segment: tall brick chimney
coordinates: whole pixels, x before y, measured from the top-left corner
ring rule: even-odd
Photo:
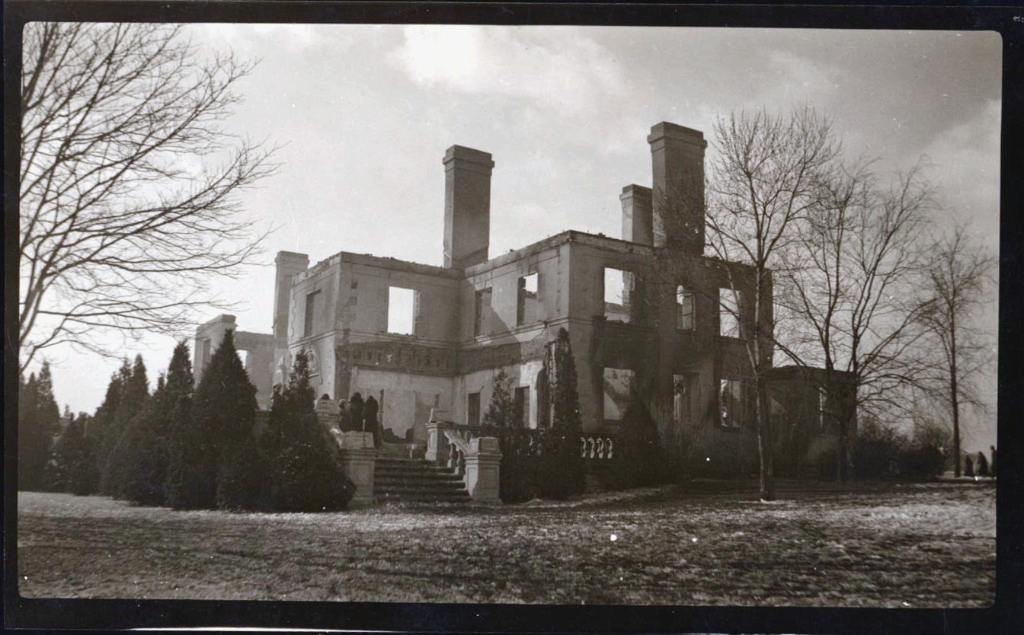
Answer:
[[[275,293],[275,314],[273,326],[274,341],[277,348],[286,348],[288,340],[289,306],[290,302],[291,280],[297,274],[306,270],[309,264],[309,257],[305,254],[283,251],[279,251],[275,260],[276,270]]]
[[[652,189],[634,184],[623,188],[620,198],[622,205],[622,240],[647,245],[653,245],[652,202]]]
[[[494,163],[489,153],[456,145],[448,149],[443,160],[446,180],[445,195],[444,266],[451,268],[465,268],[488,260],[490,213],[490,181]]]
[[[670,247],[702,255],[705,242],[704,211],[704,155],[707,143],[699,131],[663,121],[652,127],[648,140],[651,147],[653,167],[653,238],[655,247]]]

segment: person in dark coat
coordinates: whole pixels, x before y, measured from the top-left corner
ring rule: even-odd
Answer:
[[[979,451],[978,455],[977,464],[977,475],[980,477],[989,477],[989,468],[988,461],[984,453]]]
[[[373,433],[375,447],[382,448],[382,436],[380,431],[380,427],[378,423],[378,416],[379,408],[378,403],[375,398],[371,395],[365,402],[363,414],[364,424],[364,430],[368,431]]]
[[[340,429],[344,432],[352,431],[354,430],[348,410],[348,401],[344,398],[339,400],[338,406],[339,410],[339,421]]]
[[[975,476],[973,462],[969,454],[964,459],[965,461],[964,476],[973,478]]]
[[[995,446],[990,446],[991,457],[990,470],[990,474],[992,478],[996,477],[997,456],[997,452]]]
[[[356,431],[364,431],[363,424],[364,402],[360,392],[355,392],[350,398],[348,406],[348,411],[351,424]]]

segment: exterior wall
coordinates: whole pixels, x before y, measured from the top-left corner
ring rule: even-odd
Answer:
[[[289,345],[292,353],[304,348],[313,351],[319,360],[322,373],[313,380],[319,394],[326,394],[334,400],[352,395],[352,372],[364,360],[375,359],[378,366],[382,361],[396,371],[403,365],[392,359],[406,354],[405,363],[412,363],[414,354],[421,362],[420,374],[451,375],[453,360],[442,360],[453,345],[457,324],[458,272],[429,266],[343,252],[294,277],[289,320],[290,326]],[[417,294],[417,311],[412,335],[388,333],[389,290],[391,286],[415,290]],[[311,336],[304,333],[308,295],[319,291]],[[438,349],[432,354],[423,350],[432,347]]]
[[[241,352],[245,352],[245,369],[251,382],[257,389],[257,401],[260,408],[269,408],[269,397],[272,391],[275,357],[274,337],[269,334],[259,334],[237,331],[235,317],[231,315],[221,315],[197,328],[194,341],[193,372],[197,385],[212,355],[221,343],[227,330],[234,331],[236,349]]]
[[[468,396],[472,393],[480,392],[480,410],[481,422],[486,413],[492,397],[493,379],[499,368],[471,372],[454,379],[455,395],[450,412],[454,421],[461,422],[468,421]],[[537,359],[504,367],[512,381],[512,388],[529,387],[528,427],[537,429],[539,422],[537,377],[543,367],[543,360]]]
[[[380,414],[382,429],[389,429],[400,438],[405,438],[407,430],[414,429],[414,438],[419,441],[426,441],[426,423],[429,419],[430,409],[436,407],[450,412],[452,408],[454,389],[453,377],[434,377],[357,367],[352,370],[350,394],[360,392],[364,400],[371,395],[380,402]]]
[[[459,327],[456,340],[463,345],[508,341],[507,335],[524,331],[535,331],[544,324],[566,316],[567,308],[565,297],[568,291],[568,262],[564,256],[567,246],[549,239],[532,247],[520,250],[466,270],[466,277],[459,287]],[[519,300],[519,278],[538,273],[538,292],[532,319],[521,327],[517,323],[517,312]],[[484,321],[484,328],[479,337],[475,335],[476,317],[476,292],[491,288],[491,304]]]
[[[835,370],[833,385],[839,387],[841,394],[828,394],[824,405],[819,400],[819,388],[826,385],[824,369],[788,366],[771,370],[768,381],[768,389],[774,403],[772,415],[776,433],[775,454],[777,473],[788,476],[797,475],[818,474],[827,455],[836,451],[838,444],[837,429],[834,416],[840,409],[843,399],[852,399],[855,386],[851,375]],[[850,433],[851,447],[856,435],[856,421]]]
[[[615,425],[603,420],[603,368],[634,369],[638,388],[647,401],[667,443],[679,447],[683,442],[672,415],[672,383],[674,374],[696,374],[696,399],[691,400],[692,416],[703,424],[716,425],[719,379],[746,380],[750,373],[744,340],[719,336],[719,289],[736,284],[747,299],[753,296],[750,271],[738,266],[723,263],[702,257],[655,249],[623,241],[574,233],[571,245],[569,318],[571,339],[576,356],[584,430],[593,431]],[[609,267],[633,273],[634,285],[631,295],[632,316],[629,324],[605,319],[604,269]],[[695,329],[682,332],[676,328],[675,285],[682,284],[695,294]],[[753,322],[754,303],[746,301],[741,309],[741,322]],[[753,394],[748,388],[744,399],[749,400]]]

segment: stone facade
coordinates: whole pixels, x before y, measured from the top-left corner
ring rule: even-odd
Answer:
[[[444,267],[429,266],[382,257],[341,252],[309,268],[307,256],[283,251],[278,255],[273,332],[254,349],[252,377],[264,404],[273,384],[284,382],[291,355],[304,348],[312,354],[314,388],[335,401],[357,392],[379,400],[382,426],[399,437],[423,441],[431,408],[449,412],[453,421],[478,424],[489,403],[493,374],[504,367],[513,379],[525,426],[545,425],[545,357],[560,328],[568,329],[576,362],[584,432],[615,432],[620,424],[624,386],[632,383],[648,404],[671,454],[689,453],[696,430],[740,470],[751,461],[752,397],[743,336],[753,322],[752,269],[704,256],[704,140],[701,132],[663,122],[650,131],[653,187],[630,185],[621,190],[623,239],[568,231],[494,258],[488,258],[491,154],[454,145],[445,155]],[[216,344],[216,332],[233,325],[233,317],[223,316],[197,330],[197,375],[205,359],[199,348]]]

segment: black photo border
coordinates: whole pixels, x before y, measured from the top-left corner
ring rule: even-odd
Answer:
[[[448,632],[660,632],[829,633],[1016,633],[1024,622],[1024,593],[1021,497],[1022,415],[1022,337],[1024,285],[1022,202],[1024,198],[1024,163],[1021,142],[1024,119],[1024,8],[980,2],[907,2],[897,5],[868,2],[853,4],[796,3],[783,5],[722,2],[694,4],[428,2],[118,1],[68,1],[10,0],[4,3],[4,203],[5,207],[4,420],[4,627],[39,630],[76,629],[261,627],[270,629],[365,630]],[[566,606],[158,600],[27,599],[17,593],[17,344],[19,99],[22,25],[39,21],[208,22],[417,23],[429,24],[689,26],[857,29],[997,31],[1003,39],[1001,162],[1000,298],[998,436],[1001,460],[997,496],[997,588],[995,605],[985,609],[778,608],[663,606]]]

